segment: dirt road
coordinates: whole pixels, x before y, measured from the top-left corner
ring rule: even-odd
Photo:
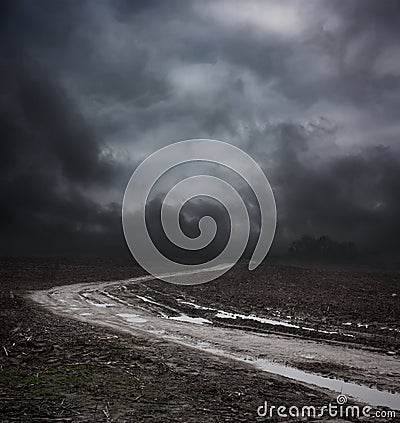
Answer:
[[[333,343],[314,341],[293,337],[258,333],[237,328],[217,327],[211,320],[186,314],[174,308],[172,314],[162,312],[163,308],[172,308],[156,301],[151,297],[139,295],[129,295],[129,286],[145,283],[153,279],[149,276],[111,282],[86,283],[62,286],[45,291],[36,291],[31,293],[31,297],[57,314],[89,323],[108,327],[128,333],[140,333],[204,351],[214,355],[223,356],[253,365],[257,369],[277,374],[315,386],[326,388],[343,393],[374,406],[384,406],[400,411],[400,367],[398,358],[361,348],[352,348],[343,343]],[[317,370],[313,373],[300,371],[302,364],[307,364],[308,368],[324,368],[340,369],[346,381],[324,377]],[[377,385],[381,390],[374,389]]]

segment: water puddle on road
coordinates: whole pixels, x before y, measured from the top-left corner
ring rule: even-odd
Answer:
[[[198,344],[195,348],[217,355],[240,361],[246,363],[254,365],[258,369],[270,373],[288,378],[295,381],[313,385],[346,395],[371,406],[386,407],[396,411],[400,410],[400,394],[383,391],[354,383],[346,382],[339,379],[333,379],[307,372],[294,368],[262,359],[251,359],[230,354],[222,350],[209,347],[205,344]]]
[[[122,314],[117,314],[117,316],[121,317],[129,323],[144,323],[148,321],[138,315],[132,314],[120,313]]]
[[[284,320],[273,319],[257,316],[253,314],[247,315],[236,313],[228,312],[226,311],[199,305],[191,301],[186,301],[179,299],[175,300],[181,304],[186,305],[195,309],[198,310],[212,311],[216,313],[214,317],[219,319],[244,320],[248,320],[253,321],[272,326],[280,326],[290,328],[298,329],[315,332],[327,334],[340,334],[347,337],[354,337],[354,335],[336,331],[334,330],[329,330],[317,329],[308,327],[298,324],[294,324]]]
[[[301,382],[314,385],[347,395],[373,406],[381,406],[388,407],[394,410],[400,410],[400,393],[391,393],[387,391],[382,391],[362,385],[343,381],[339,379],[332,379],[303,371],[295,368],[277,364],[264,360],[260,359],[253,362],[257,367],[264,371],[279,375]]]

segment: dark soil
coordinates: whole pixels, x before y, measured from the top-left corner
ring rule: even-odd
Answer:
[[[29,258],[23,259],[11,258],[7,258],[0,259],[0,289],[4,291],[7,290],[15,291],[38,290],[48,289],[55,286],[83,282],[116,280],[129,278],[142,275],[143,271],[140,267],[136,266],[132,260],[112,258],[114,259],[77,257],[59,258],[55,257],[53,258]]]
[[[267,400],[270,404],[290,406],[325,405],[334,400],[335,395],[306,387],[275,376],[257,372],[247,366],[163,341],[142,336],[130,336],[84,323],[58,317],[23,298],[24,289],[44,289],[52,286],[75,282],[116,279],[137,276],[140,269],[128,264],[102,262],[87,264],[79,262],[14,261],[2,262],[0,308],[0,421],[5,422],[81,421],[86,422],[234,422],[266,421],[256,415],[257,408]],[[179,287],[187,292],[206,292],[217,303],[223,303],[226,309],[233,294],[247,286],[243,306],[255,312],[262,302],[259,298],[252,309],[251,301],[256,299],[248,285],[257,289],[253,282],[263,277],[259,272],[254,280],[243,280],[237,288],[221,289],[217,282],[199,287]],[[279,297],[271,296],[271,303],[274,308],[279,306]],[[293,304],[302,303],[302,299],[297,301],[292,291]],[[287,290],[282,281],[275,285]],[[272,280],[268,276],[258,284]],[[376,317],[380,319],[390,314],[385,313]],[[315,307],[311,301],[310,316]]]

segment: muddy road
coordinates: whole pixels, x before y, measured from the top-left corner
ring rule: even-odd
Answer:
[[[130,334],[140,334],[152,338],[157,338],[208,353],[211,361],[214,356],[224,357],[252,365],[255,369],[286,377],[317,389],[322,388],[343,393],[361,402],[376,406],[388,407],[394,410],[400,410],[400,369],[398,357],[346,341],[352,334],[343,333],[343,340],[307,339],[301,335],[306,330],[316,330],[302,325],[292,324],[286,320],[245,313],[238,307],[235,312],[219,309],[203,303],[199,304],[192,297],[157,291],[151,284],[152,277],[144,276],[130,279],[107,282],[85,283],[61,286],[44,291],[36,291],[29,293],[32,299],[59,315],[96,325],[104,326]],[[243,324],[248,321],[274,328],[276,333],[259,331]],[[292,328],[296,333],[276,334],[278,328]],[[320,327],[321,336],[328,331]]]

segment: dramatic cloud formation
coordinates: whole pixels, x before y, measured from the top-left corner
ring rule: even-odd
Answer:
[[[0,187],[3,197],[1,213],[2,255],[59,254],[70,253],[111,254],[125,251],[120,220],[120,205],[128,178],[139,162],[160,147],[182,139],[213,138],[229,142],[245,150],[259,162],[271,181],[278,204],[278,229],[274,251],[286,251],[291,242],[306,233],[315,236],[326,234],[340,241],[352,240],[365,252],[399,254],[400,176],[400,5],[398,1],[234,1],[86,1],[80,2],[24,1],[1,3]],[[193,224],[201,213],[211,212],[225,222],[223,210],[204,202],[188,207],[182,219],[189,233],[196,234]],[[156,220],[160,198],[154,198],[149,214]],[[154,237],[161,232],[157,222],[152,229]],[[252,208],[255,202],[250,193],[245,194]],[[224,236],[215,242],[218,250]]]

